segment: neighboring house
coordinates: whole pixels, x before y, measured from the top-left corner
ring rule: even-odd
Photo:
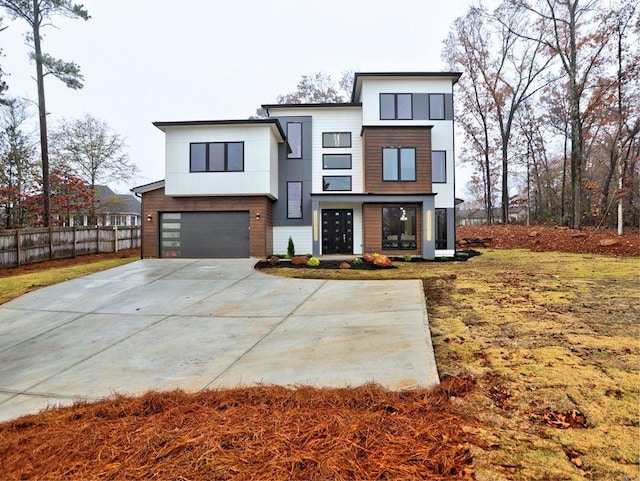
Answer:
[[[358,255],[373,251],[395,256],[407,254],[420,257],[453,256],[455,252],[453,87],[462,74],[451,72],[414,72],[406,73],[355,73],[351,103],[262,105],[268,115],[267,119],[158,122],[153,124],[166,134],[166,179],[131,189],[143,199],[143,257],[256,257],[286,253],[289,236],[293,239],[297,253]]]
[[[457,224],[462,226],[485,225],[487,224],[487,220],[486,209],[460,209],[457,213]],[[525,223],[526,221],[527,211],[526,206],[520,205],[509,207],[508,214],[510,224],[511,223]],[[495,208],[493,211],[493,224],[499,224],[502,222],[502,212],[501,208]]]
[[[80,212],[70,216],[61,216],[54,213],[53,217],[60,225],[79,226],[97,225],[100,226],[139,226],[141,223],[141,204],[137,197],[130,194],[115,194],[108,186],[96,185],[94,188],[96,204],[96,222],[90,222],[91,216],[89,212]]]

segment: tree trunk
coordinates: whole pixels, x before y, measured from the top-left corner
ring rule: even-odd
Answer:
[[[507,141],[503,136],[502,143],[502,210],[501,214],[502,220],[502,224],[504,225],[508,224],[509,220],[508,216],[509,202],[508,179],[508,162],[507,145]]]
[[[36,77],[38,93],[39,122],[40,130],[40,141],[42,165],[43,207],[43,225],[46,227],[50,226],[51,215],[50,202],[49,163],[47,130],[44,79],[42,60],[41,41],[39,32],[40,22],[39,0],[33,0],[33,28],[36,70]]]

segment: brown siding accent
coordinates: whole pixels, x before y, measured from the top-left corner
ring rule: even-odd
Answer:
[[[147,192],[142,194],[142,258],[159,257],[159,214],[163,212],[208,211],[249,211],[250,226],[249,245],[249,255],[253,257],[263,257],[272,253],[273,246],[272,207],[272,201],[264,196],[238,196],[186,197],[174,197],[166,196],[163,188]],[[260,219],[255,218],[259,212]],[[146,220],[150,214],[151,221]]]
[[[370,193],[432,193],[431,156],[431,126],[422,126],[420,127],[363,127],[363,145],[364,191]],[[391,182],[382,180],[382,147],[416,147],[416,182]]]
[[[404,204],[390,203],[386,204],[371,203],[363,204],[363,237],[364,241],[363,252],[375,252],[391,256],[401,256],[405,254],[414,255],[422,255],[422,238],[423,234],[422,219],[422,206],[419,204]],[[416,249],[400,250],[401,249],[385,250],[382,249],[382,207],[416,207]]]

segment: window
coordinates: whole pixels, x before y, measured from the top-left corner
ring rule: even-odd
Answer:
[[[323,191],[351,191],[351,176],[323,176]]]
[[[382,245],[383,249],[417,249],[416,228],[416,207],[382,207]]]
[[[416,181],[416,148],[404,148],[388,147],[383,149],[383,181]]]
[[[287,137],[289,145],[291,149],[291,153],[288,153],[288,158],[295,159],[300,159],[302,156],[302,123],[298,122],[291,122],[287,124]]]
[[[447,182],[446,175],[446,151],[432,151],[432,183],[443,183]]]
[[[444,98],[444,94],[429,94],[429,118],[435,120],[444,120],[445,118]]]
[[[351,169],[352,159],[351,154],[323,154],[323,169]]]
[[[303,217],[302,212],[302,182],[287,182],[287,218],[292,219],[300,219]]]
[[[211,143],[190,143],[190,172],[235,172],[244,170],[244,142],[215,142]]]
[[[323,148],[351,148],[351,132],[324,132],[322,138]]]
[[[436,231],[435,236],[436,240],[435,245],[435,249],[447,249],[447,209],[443,208],[435,208],[435,225]]]
[[[412,94],[389,94],[385,93],[380,95],[380,120],[412,120]]]

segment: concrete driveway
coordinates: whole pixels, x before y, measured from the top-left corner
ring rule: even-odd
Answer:
[[[427,322],[427,315],[420,281],[335,281],[284,279],[253,271],[254,260],[143,260],[29,293],[0,307],[0,422],[40,410],[48,405],[70,404],[79,399],[98,399],[115,394],[140,394],[149,390],[183,389],[189,391],[260,383],[284,385],[353,386],[372,381],[394,389],[433,385],[439,382]]]

